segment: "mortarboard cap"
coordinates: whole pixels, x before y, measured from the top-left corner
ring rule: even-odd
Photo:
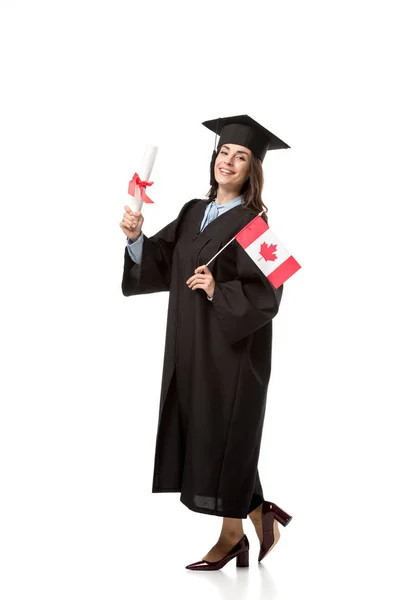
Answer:
[[[267,150],[271,150],[285,148],[290,148],[290,146],[281,140],[257,122],[247,115],[239,115],[230,117],[216,119],[203,122],[203,125],[218,135],[220,135],[219,146],[229,143],[241,145],[248,148],[263,162]]]

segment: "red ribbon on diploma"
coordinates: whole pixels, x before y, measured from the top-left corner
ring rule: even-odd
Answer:
[[[153,184],[153,182],[143,181],[140,179],[137,173],[135,173],[132,179],[129,183],[128,192],[130,195],[135,196],[135,186],[138,186],[140,190],[140,194],[143,201],[147,203],[155,203],[146,195],[145,188]]]

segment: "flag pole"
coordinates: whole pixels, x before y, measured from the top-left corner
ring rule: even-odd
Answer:
[[[224,250],[235,238],[237,234],[226,244],[225,244],[223,248],[218,251],[206,264],[205,266],[207,266]],[[266,212],[266,209],[264,209],[245,226],[242,230],[249,226],[255,219],[256,218],[263,214],[262,213]]]

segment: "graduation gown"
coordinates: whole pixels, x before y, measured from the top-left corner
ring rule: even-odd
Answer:
[[[195,268],[206,263],[235,235],[256,216],[256,212],[239,205],[219,215],[200,232],[200,228],[207,204],[203,199],[192,199],[182,207],[177,218],[151,237],[143,236],[142,265],[135,264],[125,247],[122,293],[126,296],[167,291],[169,298],[159,412],[155,449],[152,492],[180,492],[180,501],[193,511],[225,517],[243,518],[264,500],[257,467],[261,442],[271,364],[272,319],[278,313],[283,287],[275,289],[235,239],[208,265],[215,281],[213,300],[208,300],[204,289],[190,289],[186,282],[194,273]]]

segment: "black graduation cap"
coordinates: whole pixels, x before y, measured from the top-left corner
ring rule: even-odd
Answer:
[[[247,115],[239,115],[230,117],[216,119],[203,122],[203,125],[220,136],[219,142],[219,146],[229,143],[241,145],[248,148],[263,162],[267,150],[271,150],[285,148],[290,148],[290,146],[281,140],[253,119]]]

